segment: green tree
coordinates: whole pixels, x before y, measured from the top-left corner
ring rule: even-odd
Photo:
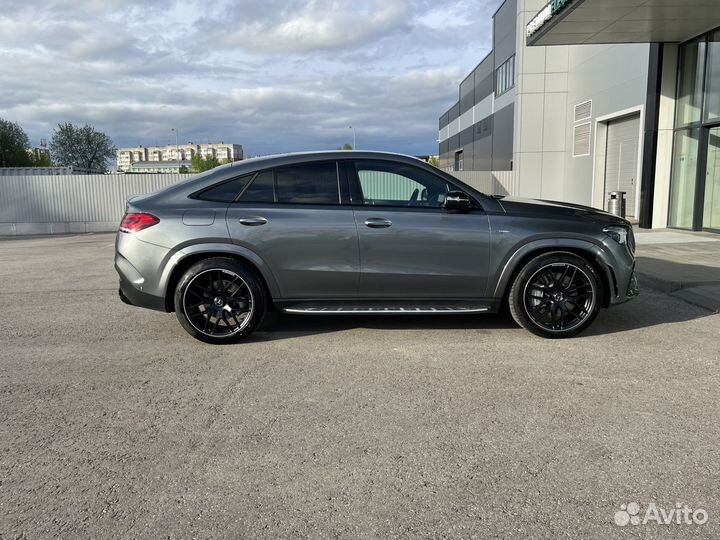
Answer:
[[[52,161],[50,157],[49,152],[45,151],[29,150],[32,166],[37,167],[52,167]]]
[[[28,137],[22,128],[16,123],[0,119],[0,167],[18,167],[33,166],[33,159],[29,152],[30,143]]]
[[[433,166],[439,169],[440,165],[439,157],[435,156],[430,156],[428,160],[428,163]]]
[[[224,161],[222,162],[215,157],[211,155],[209,155],[204,158],[199,154],[195,154],[191,160],[191,166],[192,172],[197,173],[206,171],[214,168],[226,162]]]
[[[98,131],[91,125],[87,125],[80,127],[67,122],[59,124],[54,131],[50,144],[50,148],[53,160],[58,166],[73,166],[79,168],[107,171],[107,161],[114,158],[117,150],[110,139],[105,133]]]
[[[189,171],[188,167],[185,165],[183,165],[179,167],[179,173],[188,173]]]
[[[336,147],[336,150],[352,150],[353,148],[351,144],[347,143],[346,143],[341,147]]]

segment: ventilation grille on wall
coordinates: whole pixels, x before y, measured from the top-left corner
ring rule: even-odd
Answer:
[[[574,126],[573,149],[573,155],[574,157],[590,155],[591,129],[591,123],[586,123]]]
[[[577,122],[591,118],[592,114],[592,100],[588,100],[575,106],[574,122]]]

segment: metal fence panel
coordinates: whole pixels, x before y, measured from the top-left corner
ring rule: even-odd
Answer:
[[[85,230],[114,230],[122,217],[127,199],[130,195],[152,193],[191,177],[183,174],[133,174],[129,175],[65,175],[43,176],[5,176],[0,179],[0,234],[11,234],[78,231],[84,228],[78,224],[85,224]],[[42,224],[54,224],[53,228]],[[107,225],[114,223],[114,228]]]

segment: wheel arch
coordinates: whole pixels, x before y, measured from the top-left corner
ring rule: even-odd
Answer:
[[[216,257],[220,257],[233,259],[243,264],[252,270],[256,275],[265,289],[268,300],[268,309],[272,304],[272,299],[280,297],[280,293],[276,281],[269,268],[257,254],[243,247],[229,244],[206,244],[204,245],[195,245],[184,248],[176,253],[168,263],[163,274],[165,305],[166,311],[170,312],[174,311],[174,295],[177,284],[184,273],[193,265],[202,260]]]
[[[617,294],[617,287],[615,277],[606,255],[600,247],[590,242],[576,239],[568,239],[564,241],[559,239],[553,239],[546,241],[538,241],[525,244],[513,252],[504,262],[498,278],[493,296],[506,300],[515,277],[528,261],[544,253],[557,252],[567,252],[580,256],[593,266],[600,278],[603,291],[601,305],[606,308],[610,306],[612,296]]]

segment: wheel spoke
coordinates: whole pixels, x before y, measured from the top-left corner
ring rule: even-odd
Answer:
[[[546,300],[544,301],[543,301],[539,304],[533,308],[532,313],[537,313],[541,308],[546,307],[549,303],[550,305],[550,300]]]
[[[198,298],[203,299],[205,299],[205,297],[201,294],[198,293],[191,288],[189,286],[188,289],[187,289],[190,294],[192,294]]]
[[[216,313],[215,317],[215,321],[212,330],[210,331],[210,335],[213,335],[217,327],[220,320],[220,315],[219,317]]]
[[[236,290],[232,293],[230,294],[230,298],[235,298],[235,294],[236,296],[243,288],[247,288],[247,284],[243,282],[240,286],[236,288]]]
[[[563,282],[569,268],[569,265],[565,265],[565,267],[563,271],[559,280],[560,287],[561,286],[563,286]]]
[[[573,283],[577,274],[577,267],[573,267],[573,272],[568,285],[569,288]]]
[[[203,328],[203,332],[206,332],[211,317],[210,312],[207,312],[206,316],[205,317],[205,323]]]
[[[228,290],[235,282],[238,278],[236,275],[223,289],[222,292],[223,296]]]

